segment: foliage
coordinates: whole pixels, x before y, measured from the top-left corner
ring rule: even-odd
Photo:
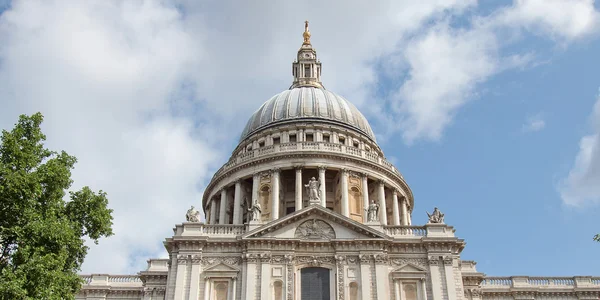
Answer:
[[[44,145],[45,137],[40,127],[44,117],[39,113],[30,116],[22,115],[12,131],[3,130],[0,145],[0,299],[73,299],[80,287],[82,282],[77,274],[89,249],[85,244],[85,237],[97,243],[99,238],[112,235],[112,210],[107,208],[108,201],[104,192],[95,193],[87,186],[76,192],[69,192],[69,197],[65,197],[72,183],[71,172],[77,159],[63,151],[59,153],[46,149]]]
[[[600,234],[596,234],[593,239],[596,241],[600,242]]]

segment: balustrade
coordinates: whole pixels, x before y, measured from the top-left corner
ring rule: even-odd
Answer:
[[[385,233],[390,236],[395,237],[422,237],[427,235],[426,228],[423,226],[384,226],[383,228]]]
[[[489,286],[512,286],[512,278],[508,277],[486,277],[481,283],[482,287]]]
[[[267,146],[254,150],[233,157],[218,170],[215,175],[220,173],[241,163],[266,155],[278,152],[309,151],[318,150],[333,152],[342,153],[366,159],[374,163],[378,164],[391,171],[402,176],[398,170],[388,161],[376,153],[371,152],[367,152],[358,148],[349,146],[344,146],[340,144],[325,142],[292,142],[288,143]]]
[[[137,282],[142,282],[140,278],[138,276],[134,275],[110,275],[108,278],[108,282],[130,283]]]

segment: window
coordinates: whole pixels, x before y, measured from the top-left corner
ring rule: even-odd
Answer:
[[[265,146],[265,142],[264,141],[260,141],[259,144],[259,148],[261,148]]]
[[[340,135],[339,139],[339,143],[341,144],[345,144],[345,137],[341,137]]]
[[[288,215],[294,212],[295,211],[295,207],[287,207],[286,210],[286,215]]]
[[[296,134],[290,134],[289,137],[289,141],[292,142],[296,142],[297,140]]]
[[[359,142],[355,141],[354,140],[353,145],[354,147],[358,148],[359,146]]]
[[[330,137],[330,135],[326,134],[324,134],[323,137],[323,141],[329,143],[331,142]]]
[[[314,137],[312,133],[308,133],[310,134],[306,134],[306,141],[308,142],[312,142],[314,141]]]
[[[307,78],[311,77],[310,66],[311,65],[305,65],[304,68],[304,77]]]
[[[228,283],[230,282],[224,281],[218,281],[216,282],[215,283],[214,294],[214,298],[212,299],[219,300],[227,300],[228,298]]]
[[[273,293],[274,291],[273,299],[279,300],[283,299],[283,293],[282,282],[280,281],[275,281],[273,285]]]
[[[273,140],[273,144],[275,145],[280,144],[280,137],[274,137]]]

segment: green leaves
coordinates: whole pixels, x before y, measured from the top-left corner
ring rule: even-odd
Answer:
[[[89,248],[85,244],[86,237],[97,243],[100,238],[112,235],[112,210],[107,208],[108,201],[104,192],[95,193],[87,186],[76,192],[69,192],[70,200],[64,201],[66,192],[72,185],[71,172],[77,159],[63,151],[59,153],[46,149],[43,143],[46,138],[40,127],[44,118],[39,112],[31,116],[22,115],[12,131],[3,130],[0,147],[0,299],[73,299],[82,282],[77,275]]]

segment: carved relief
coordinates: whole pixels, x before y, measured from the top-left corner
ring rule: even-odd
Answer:
[[[197,264],[201,262],[201,255],[193,255],[192,258],[192,262],[193,264]]]
[[[187,262],[187,257],[188,259],[187,255],[179,255],[178,254],[177,259],[179,265],[186,264]]]
[[[259,254],[260,259],[261,263],[270,263],[271,261],[271,254],[267,253],[263,253],[265,254]]]
[[[376,263],[386,263],[388,262],[388,258],[387,254],[374,254],[373,257]]]
[[[296,258],[296,261],[301,264],[308,264],[312,266],[317,267],[324,263],[333,264],[334,264],[335,260],[334,257],[327,257],[307,256],[300,256]]]
[[[335,257],[337,264],[336,263],[337,273],[337,295],[337,299],[341,299],[341,300],[345,299],[344,294],[345,289],[344,280],[344,267],[345,257],[341,255],[336,255]]]
[[[390,260],[392,264],[400,266],[401,265],[405,265],[410,264],[423,267],[427,266],[428,262],[428,260],[424,258],[394,258]]]
[[[202,258],[201,259],[201,263],[203,266],[210,265],[214,265],[220,263],[233,266],[241,263],[241,258],[239,257],[204,257]]]
[[[445,256],[443,257],[444,265],[452,265],[453,260],[451,256]]]
[[[428,261],[429,264],[432,265],[438,265],[439,263],[439,257],[437,256],[429,256]]]
[[[328,224],[321,220],[313,219],[304,222],[298,226],[295,232],[295,237],[302,239],[335,239],[335,232],[333,228]]]
[[[293,270],[294,256],[289,254],[284,256],[284,259],[287,265],[287,300],[293,300]]]
[[[243,260],[252,263],[257,263],[258,261],[258,254],[244,254],[242,257]]]
[[[371,262],[372,260],[372,255],[366,254],[360,254],[359,257],[360,263],[363,264],[367,264]]]

